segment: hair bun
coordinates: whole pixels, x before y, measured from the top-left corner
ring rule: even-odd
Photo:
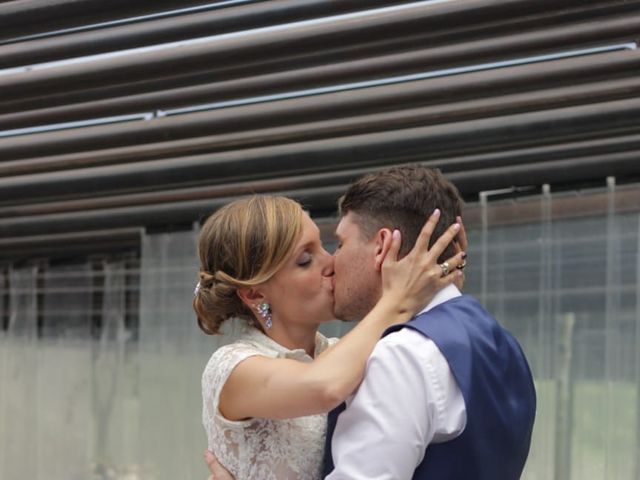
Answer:
[[[217,211],[206,221],[200,233],[198,248],[200,260],[200,289],[194,297],[193,304],[200,328],[207,334],[216,334],[225,320],[236,317],[251,321],[255,318],[251,310],[237,294],[239,288],[250,288],[268,281],[281,267],[294,246],[302,230],[303,211],[298,203],[284,197],[256,195],[230,203]]]

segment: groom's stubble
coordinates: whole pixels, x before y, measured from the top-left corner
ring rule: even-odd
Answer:
[[[375,269],[375,245],[363,236],[353,214],[348,214],[340,220],[336,231],[339,241],[343,246],[336,251],[334,257],[334,273],[335,277],[334,290],[334,316],[338,319],[346,321],[359,321],[375,306],[381,295],[381,279],[380,272]]]

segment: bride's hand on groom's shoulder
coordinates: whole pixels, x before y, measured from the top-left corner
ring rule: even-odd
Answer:
[[[214,454],[209,450],[205,450],[204,457],[206,463],[211,473],[207,480],[234,480],[234,478],[218,461]]]

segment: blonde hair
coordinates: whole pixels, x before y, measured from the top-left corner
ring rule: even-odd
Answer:
[[[207,334],[217,334],[223,322],[230,318],[235,317],[253,320],[253,314],[236,293],[239,288],[250,288],[266,282],[276,274],[291,254],[302,232],[303,211],[299,203],[285,197],[256,195],[251,197],[235,201],[216,211],[205,223],[199,236],[200,282],[193,301],[199,327]]]

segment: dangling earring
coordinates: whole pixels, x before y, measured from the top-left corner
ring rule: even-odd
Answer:
[[[271,308],[269,303],[263,302],[264,303],[257,304],[256,307],[260,315],[265,321],[265,325],[266,329],[270,329],[273,324],[272,319]]]

